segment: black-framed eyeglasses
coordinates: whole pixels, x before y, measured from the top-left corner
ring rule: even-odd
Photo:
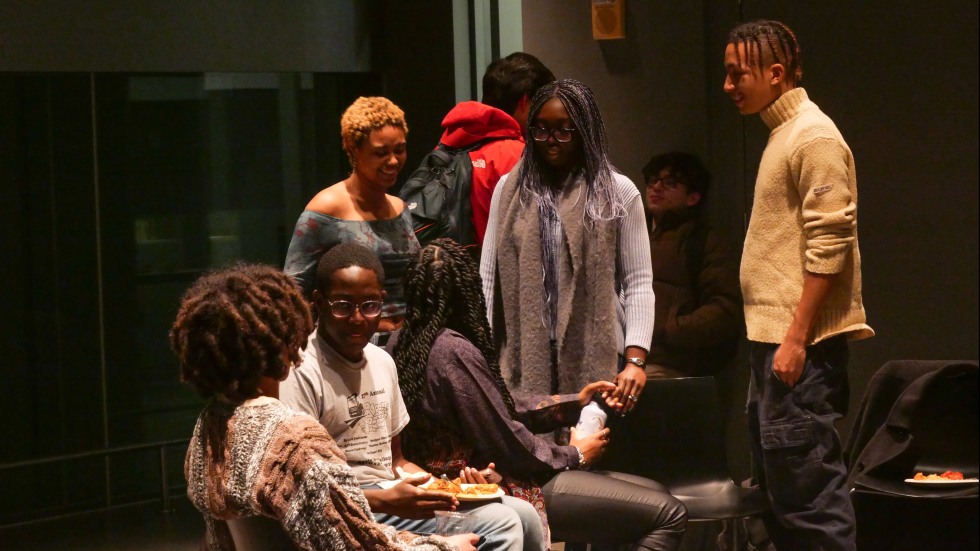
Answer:
[[[577,129],[573,128],[557,128],[551,129],[533,126],[530,129],[532,139],[539,142],[543,142],[548,140],[552,135],[559,143],[566,143],[572,140],[573,133]]]
[[[382,313],[383,302],[378,300],[367,300],[358,304],[350,301],[344,300],[328,301],[327,302],[330,308],[330,313],[336,318],[347,318],[353,315],[355,310],[359,310],[361,314],[364,318],[374,318]]]
[[[672,176],[661,177],[657,176],[650,178],[647,183],[647,187],[653,188],[658,182],[667,190],[675,190],[680,185],[685,183],[683,181]]]

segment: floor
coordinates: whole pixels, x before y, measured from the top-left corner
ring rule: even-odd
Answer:
[[[23,551],[197,551],[205,526],[200,515],[184,497],[171,500],[172,512],[162,512],[160,502],[118,508],[114,510],[76,515],[4,528],[0,528],[0,551]]]
[[[171,512],[163,512],[159,502],[123,507],[107,511],[87,513],[0,529],[0,551],[197,551],[204,531],[204,524],[199,512],[192,507],[185,497],[171,499]],[[718,531],[716,525],[698,526],[693,522],[682,546],[683,551],[699,551],[716,548],[713,543]],[[562,551],[565,547],[563,543],[555,543],[552,551]]]

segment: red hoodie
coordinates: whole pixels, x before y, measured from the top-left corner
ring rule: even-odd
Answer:
[[[440,142],[452,148],[462,148],[484,139],[495,138],[469,153],[473,164],[471,193],[472,217],[478,245],[482,245],[488,220],[490,202],[495,187],[502,176],[510,171],[519,160],[524,148],[524,142],[519,125],[515,119],[501,110],[475,101],[468,101],[457,104],[442,121],[444,131]]]

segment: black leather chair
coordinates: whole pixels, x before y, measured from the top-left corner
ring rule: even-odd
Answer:
[[[685,378],[648,380],[639,403],[629,416],[611,421],[611,441],[598,468],[640,475],[660,482],[687,507],[690,521],[714,521],[752,516],[768,510],[768,500],[759,489],[739,487],[732,481],[725,450],[724,429],[714,377]]]
[[[858,548],[863,551],[916,549],[971,550],[979,549],[980,493],[976,484],[961,486],[916,486],[903,482],[917,472],[940,473],[949,470],[962,472],[966,478],[977,477],[980,458],[980,382],[977,362],[947,361],[893,361],[885,364],[870,381],[845,449],[850,465],[849,478],[858,526]]]

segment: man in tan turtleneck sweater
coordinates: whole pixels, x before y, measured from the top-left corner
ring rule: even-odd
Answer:
[[[748,339],[751,343],[752,384],[748,409],[753,448],[754,474],[771,499],[773,513],[764,520],[777,549],[826,551],[855,549],[855,520],[846,485],[846,472],[835,422],[846,413],[848,401],[848,341],[870,337],[874,333],[867,324],[861,296],[861,277],[857,233],[857,189],[853,155],[833,122],[798,88],[802,75],[800,51],[794,32],[778,21],[757,21],[740,25],[730,33],[725,54],[726,77],[724,89],[744,116],[758,113],[771,132],[757,175],[751,218],[744,246],[740,274]]]

